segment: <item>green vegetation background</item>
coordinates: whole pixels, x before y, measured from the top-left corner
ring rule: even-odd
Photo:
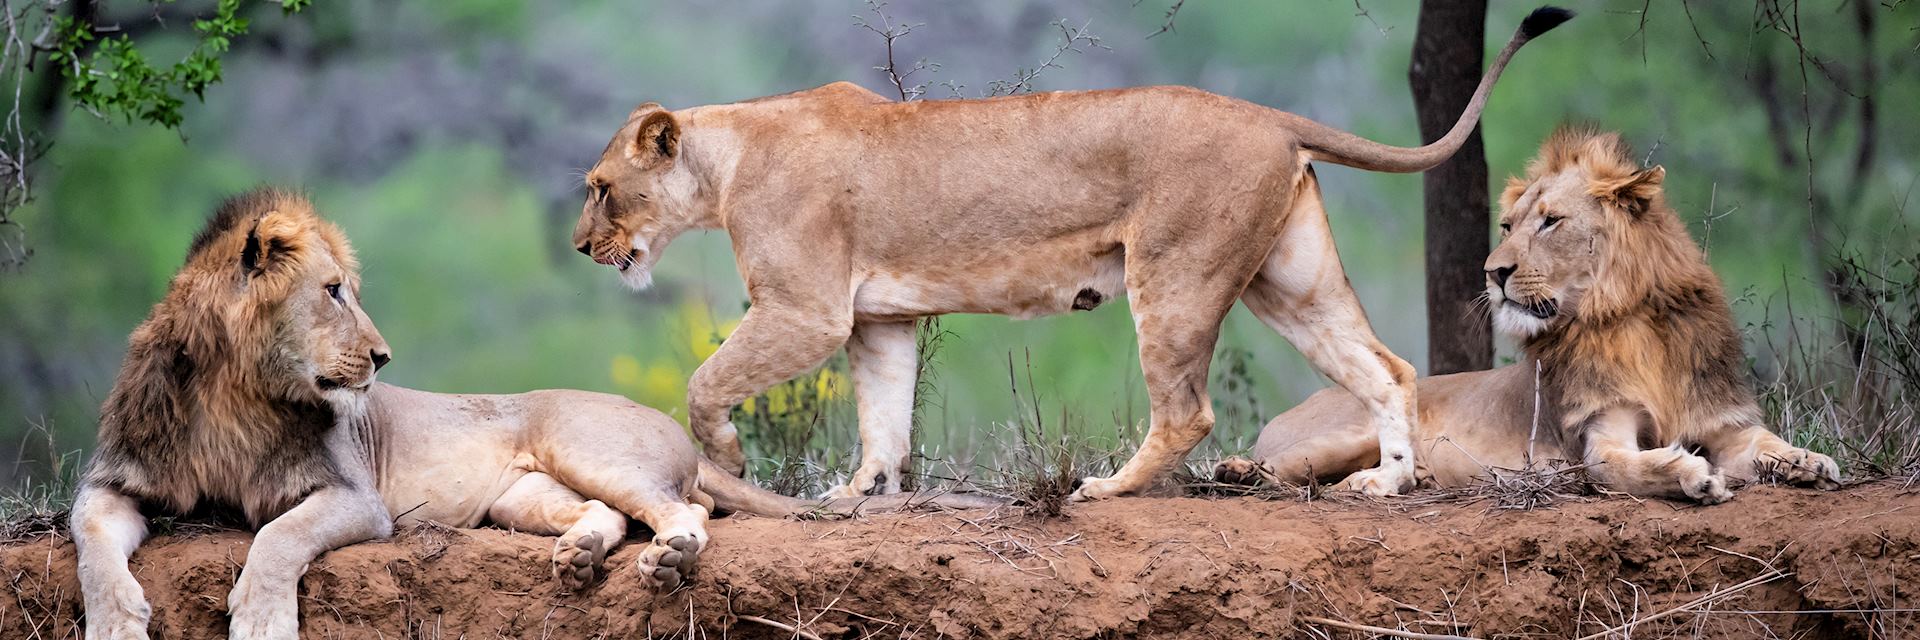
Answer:
[[[383,381],[437,391],[507,392],[560,386],[618,393],[681,416],[685,380],[739,317],[745,298],[723,233],[692,234],[677,241],[661,261],[655,291],[637,296],[566,245],[581,194],[571,186],[633,104],[656,99],[674,108],[797,90],[844,78],[883,91],[881,41],[847,17],[867,10],[861,2],[771,3],[589,2],[566,6],[508,0],[421,3],[323,2],[290,19],[262,9],[255,30],[228,58],[228,79],[187,110],[184,135],[67,113],[54,135],[35,202],[20,215],[36,255],[24,269],[0,275],[0,476],[49,474],[54,453],[90,446],[99,404],[110,387],[128,334],[162,293],[192,234],[220,197],[264,182],[302,186],[355,241],[365,267],[365,304],[396,351]],[[1809,212],[1806,167],[1780,163],[1765,101],[1751,90],[1756,59],[1780,62],[1784,110],[1798,119],[1800,79],[1790,44],[1755,27],[1749,6],[1694,7],[1695,22],[1661,2],[1640,32],[1639,2],[1581,3],[1582,17],[1526,48],[1496,90],[1482,126],[1495,183],[1520,170],[1537,143],[1560,122],[1590,121],[1621,132],[1669,170],[1669,197],[1705,241],[1757,345],[1787,314],[1825,314],[1809,220],[1871,260],[1887,260],[1908,245],[1906,200],[1916,174],[1914,8],[1889,9],[1871,53],[1834,8],[1807,9],[1806,45],[1837,68],[1865,54],[1889,61],[1871,91],[1882,107],[1878,162],[1847,207]],[[1050,20],[1089,25],[1105,47],[1065,55],[1035,83],[1041,91],[1164,83],[1191,85],[1314,117],[1382,141],[1412,145],[1418,136],[1405,74],[1415,25],[1414,2],[1366,2],[1367,17],[1345,1],[1187,3],[1174,31],[1154,37],[1168,2],[1141,2],[1012,2],[971,5],[898,1],[886,11],[919,27],[901,43],[903,64],[923,56],[944,66],[919,78],[981,87],[1047,57],[1060,39]],[[1064,415],[1105,441],[1147,417],[1126,306],[1115,303],[1092,312],[1026,321],[977,316],[949,317],[919,441],[934,455],[968,457],[988,451],[1016,414],[1008,367],[1030,370],[1045,415]],[[1391,348],[1425,370],[1420,177],[1322,168],[1341,254],[1377,330]],[[1240,309],[1228,319],[1214,377],[1220,424],[1211,451],[1244,448],[1263,422],[1326,384],[1284,341]],[[1812,70],[1814,180],[1829,190],[1845,181],[1858,122],[1821,118],[1821,110],[1849,111],[1855,99]],[[850,410],[838,404],[814,444],[844,454],[855,444]],[[1494,1],[1486,46],[1496,51],[1531,4]],[[812,384],[843,397],[850,386],[830,370]],[[1754,349],[1756,371],[1769,371],[1765,350]],[[1802,150],[1798,124],[1787,147]]]

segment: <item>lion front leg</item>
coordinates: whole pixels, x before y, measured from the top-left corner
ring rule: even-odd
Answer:
[[[1718,504],[1732,497],[1724,477],[1706,459],[1675,446],[1642,451],[1637,444],[1639,411],[1627,408],[1612,408],[1604,411],[1590,419],[1585,458],[1590,476],[1620,491],[1635,495],[1648,495],[1699,501],[1704,504]]]
[[[732,407],[778,383],[784,382],[820,364],[847,340],[852,330],[851,308],[839,303],[798,305],[756,301],[721,347],[697,369],[688,387],[689,427],[702,446],[707,457],[722,468],[737,476],[745,474],[745,458],[736,430],[729,417]]]
[[[856,396],[861,444],[861,463],[847,483],[829,490],[824,497],[851,497],[897,493],[901,490],[902,474],[907,470],[910,447],[913,403],[918,367],[915,322],[857,323],[846,346]]]
[[[85,637],[89,640],[145,640],[151,612],[142,588],[129,569],[128,560],[147,535],[146,519],[132,498],[114,489],[89,484],[83,486],[76,497],[71,516],[71,529],[78,557],[78,571],[86,617]]]
[[[298,583],[311,561],[322,553],[354,542],[390,536],[392,528],[388,513],[377,495],[369,490],[338,486],[320,489],[260,529],[248,552],[245,565],[228,599],[231,638],[237,640],[256,639],[292,639],[298,636]]]
[[[1838,489],[1842,477],[1838,465],[1831,457],[1793,445],[1761,425],[1725,428],[1701,440],[1701,444],[1707,448],[1714,465],[1730,476],[1746,481],[1777,480],[1796,485],[1813,487],[1824,490]]]

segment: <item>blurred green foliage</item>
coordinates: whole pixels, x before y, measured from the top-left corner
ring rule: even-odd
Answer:
[[[221,80],[221,58],[231,47],[233,39],[246,34],[249,20],[239,16],[241,0],[219,0],[212,16],[192,21],[198,40],[183,59],[165,68],[156,68],[129,34],[102,38],[95,34],[103,25],[68,15],[54,16],[52,26],[53,37],[47,59],[66,81],[67,95],[76,105],[106,117],[117,116],[131,123],[134,119],[171,128],[180,127],[185,94],[204,100],[206,89]],[[291,15],[307,7],[312,0],[278,0],[283,12]]]

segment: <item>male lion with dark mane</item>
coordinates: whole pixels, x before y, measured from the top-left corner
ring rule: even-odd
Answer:
[[[1585,463],[1591,477],[1625,493],[1718,503],[1731,498],[1727,477],[1745,481],[1768,478],[1827,489],[1838,487],[1840,469],[1830,457],[1792,445],[1768,430],[1745,377],[1742,347],[1721,284],[1662,193],[1663,167],[1641,168],[1617,134],[1565,126],[1548,139],[1523,178],[1511,178],[1502,196],[1501,242],[1485,263],[1488,297],[1496,327],[1522,341],[1524,362],[1493,370],[1437,376],[1418,381],[1420,460],[1438,486],[1457,486],[1524,467],[1534,443],[1541,457]],[[1373,465],[1374,437],[1356,398],[1329,388],[1270,422],[1254,447],[1253,460],[1227,460],[1215,472],[1224,480],[1304,482],[1341,477]]]
[[[102,411],[98,445],[81,483],[71,517],[89,638],[145,638],[151,611],[127,561],[147,534],[147,515],[231,509],[259,531],[228,601],[232,638],[295,638],[298,624],[297,584],[309,561],[332,548],[389,535],[396,519],[470,527],[489,522],[534,534],[558,535],[550,569],[566,589],[578,588],[596,577],[607,554],[625,540],[629,516],[653,530],[652,541],[638,559],[638,577],[653,588],[673,589],[691,572],[708,541],[706,523],[711,509],[780,516],[810,511],[902,506],[904,499],[816,504],[767,493],[705,462],[673,419],[617,396],[565,390],[508,395],[447,395],[376,384],[375,373],[391,359],[388,346],[360,306],[358,265],[345,236],[297,194],[260,190],[228,200],[195,238],[166,295],[131,336],[123,367]],[[933,500],[948,506],[979,506],[990,503],[943,495]]]
[[[1134,319],[1152,419],[1141,449],[1109,478],[1086,478],[1072,496],[1076,501],[1139,493],[1176,466],[1214,426],[1206,380],[1221,322],[1237,299],[1300,349],[1318,369],[1365,402],[1377,435],[1381,466],[1349,477],[1347,486],[1372,494],[1391,494],[1413,484],[1413,369],[1377,341],[1337,259],[1312,161],[1386,172],[1421,172],[1449,159],[1473,130],[1499,74],[1522,44],[1570,18],[1570,12],[1548,7],[1533,12],[1492,63],[1454,128],[1434,143],[1413,149],[1387,146],[1275,109],[1180,86],[1042,93],[977,100],[894,102],[847,82],[739,103],[668,110],[649,102],[634,110],[584,179],[589,193],[572,239],[577,249],[641,288],[669,242],[689,229],[725,229],[752,304],[732,335],[694,374],[688,389],[689,427],[718,465],[740,474],[746,463],[729,411],[742,401],[819,364],[844,344],[850,357],[862,444],[861,465],[834,495],[898,492],[907,463],[916,362],[915,319],[952,313],[989,313],[1026,317],[1091,309],[1126,294]]]

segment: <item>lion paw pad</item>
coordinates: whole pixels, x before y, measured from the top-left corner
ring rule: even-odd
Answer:
[[[682,535],[673,537],[663,542],[657,539],[641,555],[638,565],[642,579],[649,587],[662,592],[673,591],[691,577],[696,567],[701,545],[700,541],[691,536]]]
[[[596,532],[583,535],[570,541],[563,538],[556,546],[552,564],[552,574],[569,591],[580,589],[592,583],[608,551],[610,544],[601,534]]]

